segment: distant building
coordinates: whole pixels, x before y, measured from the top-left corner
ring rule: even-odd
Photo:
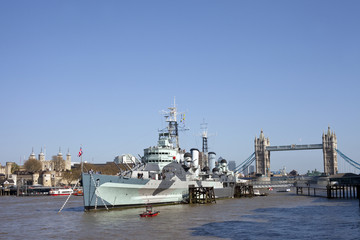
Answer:
[[[289,174],[289,176],[297,176],[298,174],[299,173],[295,170],[292,170]]]
[[[321,176],[322,174],[322,173],[318,171],[316,169],[310,172],[310,170],[308,170],[308,173],[307,171],[306,176]]]
[[[7,187],[5,188],[10,187],[15,185],[13,180],[12,179],[9,179],[5,180],[0,180],[0,186]]]
[[[255,167],[256,166],[252,165],[250,166],[249,167],[249,174],[251,174],[255,173]]]
[[[53,160],[46,160],[43,152],[41,148],[41,151],[39,155],[38,154],[38,159],[36,159],[36,156],[33,150],[29,157],[29,161],[31,159],[39,160],[41,162],[42,166],[42,171],[51,171],[55,169]],[[64,167],[65,168],[61,169],[62,171],[71,170],[71,155],[68,150],[68,152],[66,156]],[[60,160],[65,160],[63,159],[63,155],[60,148],[59,151],[59,152],[56,157]]]
[[[114,162],[117,164],[134,164],[138,162],[138,161],[135,156],[134,156],[130,154],[123,154],[125,155],[117,156],[115,157]]]
[[[250,175],[254,173],[255,169],[254,165],[251,165],[244,170],[244,175]]]
[[[271,176],[278,177],[283,176],[287,176],[286,167],[284,166],[283,168],[278,170],[279,171],[273,171],[271,172]]]
[[[64,171],[71,170],[71,155],[68,150],[68,152],[66,155],[66,159],[63,159],[63,154],[61,153],[61,149],[59,149],[59,153],[55,157],[55,159],[47,160],[45,159],[45,155],[41,149],[37,159],[33,149],[28,159],[30,160],[33,159],[41,161],[41,172],[30,173],[25,170],[24,167],[20,166],[20,169],[14,173],[11,173],[11,170],[14,163],[12,162],[7,162],[5,167],[0,165],[0,174],[3,174],[5,179],[9,180],[14,183],[14,185],[20,184],[21,185],[36,185],[41,184],[45,186],[53,186],[62,183],[63,173]],[[60,171],[55,171],[55,160],[59,160],[64,161],[59,170]]]
[[[11,175],[11,171],[13,164],[16,164],[13,162],[6,162],[6,165],[5,166],[1,166],[1,163],[0,166],[0,174],[4,174],[5,178],[7,178]]]
[[[228,165],[228,169],[231,171],[234,171],[236,167],[236,162],[234,161],[229,161]]]

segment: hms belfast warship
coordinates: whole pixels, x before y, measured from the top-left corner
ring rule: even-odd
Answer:
[[[165,115],[168,126],[163,130],[159,132],[159,136],[157,146],[151,147],[144,149],[144,155],[140,161],[135,162],[130,169],[128,164],[128,171],[122,171],[117,175],[112,175],[96,174],[91,172],[87,173],[82,173],[82,180],[84,196],[84,207],[85,211],[93,209],[104,208],[108,209],[113,208],[139,206],[150,204],[165,204],[186,202],[189,197],[189,186],[198,187],[213,187],[216,198],[224,198],[233,197],[234,193],[234,188],[236,180],[233,172],[228,169],[226,160],[222,159],[215,167],[216,159],[216,154],[213,152],[205,153],[203,159],[208,159],[203,165],[203,170],[199,164],[200,150],[193,148],[188,153],[179,147],[177,109],[174,102],[174,106],[169,108]]]

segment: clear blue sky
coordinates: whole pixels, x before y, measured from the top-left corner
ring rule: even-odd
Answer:
[[[78,161],[76,154],[82,144],[85,160],[96,163],[112,161],[117,154],[143,154],[143,149],[156,144],[158,129],[165,125],[159,112],[171,105],[175,95],[179,110],[186,111],[186,122],[190,130],[179,137],[182,148],[201,148],[200,125],[204,119],[208,124],[210,149],[227,160],[244,161],[254,150],[254,139],[262,129],[272,145],[321,143],[321,136],[328,126],[337,133],[339,149],[354,160],[360,162],[359,141],[360,105],[360,1],[200,1],[140,1],[1,1],[0,6],[0,164],[10,161],[19,163],[29,156],[33,147],[36,154],[45,146],[48,160],[61,148],[64,155],[69,149],[74,161]],[[322,150],[275,153],[271,154],[271,168],[276,171],[283,166],[303,173],[310,169],[323,170]]]

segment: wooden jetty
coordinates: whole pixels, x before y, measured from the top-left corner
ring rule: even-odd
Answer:
[[[341,185],[327,186],[327,198],[337,198],[356,199],[360,199],[360,184],[344,184],[346,185]]]
[[[297,186],[296,189],[296,194],[299,195],[315,196],[318,197],[327,197],[326,192],[326,186],[322,187],[323,186],[312,186],[308,185],[310,186]]]
[[[253,197],[254,195],[254,193],[253,186],[245,183],[238,183],[237,185],[236,183],[234,196],[235,198],[246,197]]]
[[[310,186],[302,187],[304,186],[298,187],[296,187],[296,194],[299,195],[303,195],[321,197],[333,198],[352,199],[360,199],[360,185],[358,184],[346,184],[344,185],[329,185],[322,187]]]
[[[327,184],[320,185],[310,181],[304,184],[298,184],[296,187],[296,193],[299,195],[304,195],[322,197],[326,197],[330,199],[332,198],[351,199],[360,199],[360,176],[355,174],[347,173],[338,174],[328,177]]]
[[[192,204],[198,203],[202,204],[211,203],[216,203],[214,191],[214,188],[212,187],[195,187],[194,185],[190,185],[189,188],[189,203]]]

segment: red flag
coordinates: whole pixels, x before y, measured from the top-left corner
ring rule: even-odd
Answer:
[[[80,152],[79,150],[78,157],[80,157],[81,156],[83,152],[82,153],[82,148],[80,146]]]

